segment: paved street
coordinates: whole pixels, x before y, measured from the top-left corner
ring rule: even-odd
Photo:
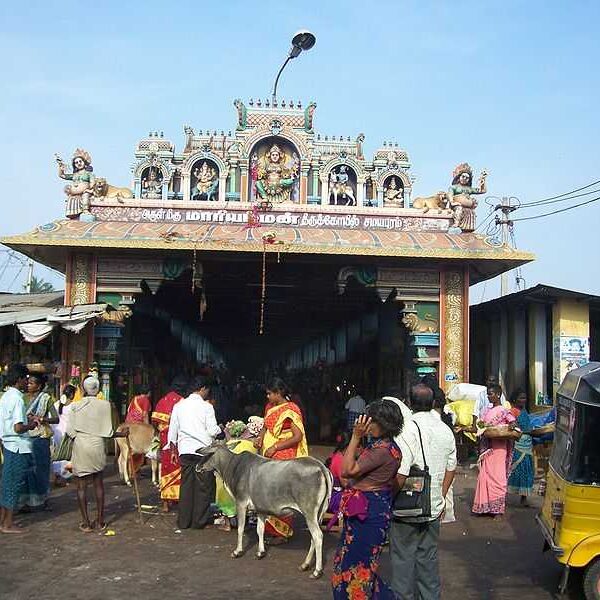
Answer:
[[[297,569],[308,547],[308,534],[301,527],[290,545],[270,549],[268,556],[260,562],[253,558],[255,535],[246,535],[247,555],[235,561],[229,556],[234,544],[235,532],[230,534],[218,531],[187,531],[175,533],[175,516],[151,516],[142,526],[136,520],[132,491],[120,484],[112,474],[107,481],[108,517],[114,536],[80,533],[77,528],[79,522],[74,485],[53,492],[54,512],[29,515],[21,520],[30,526],[30,534],[19,538],[0,535],[0,588],[3,600],[28,599],[35,596],[48,600],[69,598],[86,599],[141,598],[148,600],[191,598],[216,599],[220,598],[309,599],[330,597],[328,576],[337,539],[332,533],[326,536],[326,578],[315,583]],[[495,600],[551,599],[560,571],[552,556],[541,553],[542,542],[534,521],[535,510],[517,508],[512,500],[506,519],[501,522],[469,516],[469,510],[475,479],[475,470],[461,470],[456,485],[458,522],[443,526],[441,552],[444,598],[450,600],[486,599]],[[145,476],[141,483],[145,503],[156,504],[156,495]],[[580,588],[574,587],[569,598],[580,598]],[[387,552],[382,566],[384,576],[389,568]],[[536,496],[533,501],[539,505],[541,498]]]

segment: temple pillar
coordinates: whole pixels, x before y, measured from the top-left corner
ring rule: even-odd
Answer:
[[[322,187],[321,192],[321,205],[326,207],[329,203],[329,199],[328,194],[329,190],[328,185],[328,177],[326,174],[322,174],[320,178]]]
[[[241,202],[249,202],[252,200],[249,196],[248,173],[248,168],[242,168],[241,171],[240,194],[240,198]]]
[[[313,165],[312,169],[313,183],[313,190],[312,194],[313,198],[315,198],[319,196],[319,172],[318,165]]]
[[[357,195],[356,197],[357,207],[361,207],[364,206],[365,190],[365,183],[366,179],[361,177],[357,178]]]
[[[96,257],[90,254],[83,254],[75,253],[68,256],[66,274],[65,305],[70,306],[96,303],[96,285],[97,263]],[[94,344],[94,333],[93,324],[87,324],[83,330],[78,333],[64,333],[62,340],[63,383],[67,383],[70,376],[71,365],[77,361],[81,366],[81,373],[85,374],[93,360]]]
[[[307,204],[308,180],[308,175],[309,167],[301,167],[300,189],[300,193],[299,204]]]
[[[183,173],[182,178],[183,196],[183,200],[187,202],[191,201],[191,177],[190,173]]]
[[[447,393],[454,384],[469,381],[468,364],[468,309],[468,270],[457,268],[441,272],[441,300],[440,304],[442,337],[441,344],[441,355],[440,384]]]
[[[226,190],[227,178],[227,174],[224,174],[219,176],[218,199],[218,201],[222,203],[226,201]]]
[[[229,172],[229,192],[234,193],[236,192],[236,170],[235,166],[231,166]]]

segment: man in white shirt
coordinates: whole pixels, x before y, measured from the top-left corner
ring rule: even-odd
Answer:
[[[199,376],[192,381],[190,386],[191,392],[189,396],[181,400],[174,406],[169,424],[168,441],[173,453],[177,452],[182,471],[178,513],[178,529],[196,528],[201,529],[212,523],[210,507],[215,498],[216,486],[215,478],[212,472],[196,472],[196,466],[208,459],[199,455],[198,450],[211,445],[216,438],[221,436],[222,432],[216,420],[214,408],[208,400],[210,396],[210,382],[207,377]]]
[[[357,390],[354,388],[354,394],[346,403],[345,408],[347,412],[347,429],[350,433],[353,429],[357,417],[365,413],[366,405],[365,401]]]
[[[405,402],[399,399],[400,394],[391,391],[390,394],[395,394],[393,395],[383,396],[382,399],[394,402],[400,409],[403,419],[403,427],[401,433],[394,438],[395,442],[400,449],[403,456],[409,448],[413,446],[418,434],[416,427],[412,421],[412,412]]]
[[[32,468],[32,440],[27,433],[38,426],[40,422],[38,417],[27,418],[23,393],[27,390],[28,370],[23,364],[12,364],[7,371],[6,381],[8,388],[0,399],[0,436],[4,449],[4,458],[2,484],[0,491],[0,533],[13,534],[25,533],[25,529],[15,527],[13,523],[13,514],[18,505],[19,499],[25,485],[27,471]]]
[[[393,519],[390,531],[392,574],[391,586],[402,600],[413,600],[416,591],[418,600],[438,600],[441,593],[437,552],[441,520],[445,505],[445,498],[454,478],[456,466],[456,446],[453,432],[433,410],[434,390],[423,384],[418,384],[411,389],[412,425],[409,432],[403,432],[402,460],[398,473],[398,482],[403,485],[413,465],[423,469],[426,462],[431,478],[431,517],[405,517],[401,519]],[[422,439],[422,448],[419,438],[419,431]]]

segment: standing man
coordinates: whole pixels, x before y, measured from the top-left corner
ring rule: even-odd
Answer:
[[[179,497],[178,524],[179,529],[195,528],[200,530],[213,522],[209,507],[215,498],[216,486],[215,478],[212,472],[196,472],[196,466],[203,463],[207,458],[200,455],[197,451],[211,445],[216,438],[223,434],[217,423],[214,409],[209,401],[211,388],[210,380],[204,376],[198,376],[192,380],[189,388],[191,393],[188,397],[181,400],[173,407],[168,432],[168,441],[173,453],[173,460],[178,456],[181,467],[181,484]]]
[[[6,381],[8,388],[0,400],[0,435],[4,448],[4,460],[2,482],[2,488],[0,494],[0,533],[11,534],[19,534],[27,531],[13,525],[13,514],[18,504],[20,496],[25,485],[27,469],[32,468],[32,440],[27,433],[41,424],[39,418],[34,416],[27,417],[23,394],[27,388],[29,372],[23,364],[12,364],[7,371]]]
[[[402,461],[397,475],[401,488],[414,464],[423,470],[425,458],[431,477],[431,488],[430,493],[431,517],[405,517],[401,519],[393,519],[390,531],[392,574],[391,586],[398,596],[404,600],[439,600],[441,592],[437,553],[441,519],[443,515],[446,496],[454,478],[456,465],[456,448],[454,436],[449,427],[443,423],[433,409],[434,394],[431,388],[423,384],[418,384],[411,389],[412,422],[417,433],[417,437],[411,436],[402,447]],[[420,432],[423,448],[419,440],[418,432]]]
[[[359,392],[357,387],[353,388],[354,393],[345,404],[345,407],[347,415],[347,431],[352,432],[356,419],[365,412],[366,405],[365,401]]]

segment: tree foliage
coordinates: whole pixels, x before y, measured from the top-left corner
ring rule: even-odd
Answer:
[[[49,282],[45,281],[41,278],[33,276],[31,282],[31,288],[30,293],[36,294],[45,293],[49,293],[55,291],[54,286]],[[26,284],[23,286],[26,291],[27,287]]]

